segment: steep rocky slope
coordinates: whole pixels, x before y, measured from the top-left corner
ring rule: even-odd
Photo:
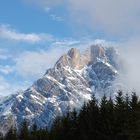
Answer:
[[[4,133],[13,125],[20,126],[21,122],[25,119],[29,120],[30,126],[35,123],[40,127],[46,127],[46,126],[50,127],[52,123],[56,116],[64,114],[65,112],[74,108],[78,109],[82,106],[84,102],[86,102],[92,98],[90,97],[94,94],[97,96],[101,96],[105,93],[109,95],[114,91],[113,84],[112,84],[118,74],[119,65],[116,60],[118,56],[114,48],[110,47],[104,47],[100,45],[94,45],[82,52],[75,48],[73,48],[67,52],[69,53],[63,55],[56,63],[53,68],[47,70],[45,74],[39,79],[33,83],[33,85],[23,92],[6,98],[0,101],[0,132]]]

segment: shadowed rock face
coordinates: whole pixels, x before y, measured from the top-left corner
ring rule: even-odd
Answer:
[[[96,46],[91,46],[90,49],[90,56],[91,54],[90,62],[92,63],[96,63],[96,62],[98,58],[103,59],[104,59],[105,62],[107,62],[107,59],[105,53],[105,49],[102,47],[98,45],[94,45]]]
[[[56,116],[64,114],[68,109],[72,110],[73,108],[80,109],[82,105],[86,102],[90,100],[93,93],[102,96],[102,91],[109,94],[112,89],[112,83],[118,74],[117,69],[118,64],[114,60],[113,56],[117,56],[116,51],[113,49],[108,48],[98,45],[93,45],[84,52],[82,54],[78,49],[74,48],[70,49],[67,54],[62,55],[56,63],[53,68],[47,70],[44,76],[39,79],[33,83],[33,85],[23,92],[13,96],[7,98],[0,102],[0,122],[3,122],[3,124],[0,123],[0,132],[5,133],[13,124],[19,127],[23,120],[25,119],[29,120],[30,126],[35,123],[40,127],[45,128],[46,126],[49,127],[53,124],[52,123]]]

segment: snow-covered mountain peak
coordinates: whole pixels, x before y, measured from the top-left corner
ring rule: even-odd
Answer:
[[[116,51],[112,48],[99,45],[90,46],[87,50],[81,53],[79,49],[75,48],[70,49],[67,54],[62,55],[56,63],[53,68],[47,70],[44,76],[43,76],[33,83],[33,85],[23,92],[11,97],[4,100],[0,102],[0,122],[4,122],[0,124],[0,132],[5,132],[13,125],[19,127],[23,120],[26,119],[28,120],[31,127],[35,123],[40,127],[51,127],[52,123],[56,116],[64,114],[69,109],[71,110],[75,108],[78,109],[86,102],[90,100],[93,94],[100,96],[106,93],[111,94],[109,93],[113,91],[112,84],[118,74],[118,65],[114,58],[117,56]]]

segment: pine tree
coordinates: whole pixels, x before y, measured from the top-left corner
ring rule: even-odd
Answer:
[[[131,137],[135,140],[140,139],[140,104],[138,100],[138,98],[135,92],[133,92],[131,97],[130,106],[131,110],[130,115],[130,129]]]
[[[55,120],[51,129],[50,136],[52,140],[63,140],[64,134],[63,126],[61,125],[63,125],[62,122],[62,118],[58,117],[55,119]]]
[[[126,139],[129,139],[131,134],[130,129],[130,110],[131,112],[130,107],[130,98],[128,94],[126,94],[124,100],[124,115],[125,119],[124,126],[125,129],[123,131],[124,134]]]
[[[68,111],[66,114],[60,117],[57,117],[53,124],[51,129],[49,131],[46,129],[38,129],[35,123],[30,131],[29,129],[28,131],[28,125],[27,121],[24,121],[20,130],[19,131],[19,135],[20,133],[18,140],[140,140],[140,102],[135,92],[134,91],[130,99],[128,93],[124,96],[122,91],[119,91],[114,100],[110,97],[109,99],[104,95],[101,100],[99,105],[94,95],[92,99],[92,100],[87,103],[85,103],[83,107],[78,113],[75,109],[71,112]],[[11,128],[6,135],[5,138],[1,138],[0,140],[17,140],[17,138],[16,129]]]
[[[47,129],[41,129],[37,131],[35,135],[37,139],[38,140],[50,140],[49,136],[48,131]],[[51,139],[53,140],[52,137]]]
[[[109,108],[109,106],[108,101],[106,96],[104,95],[102,98],[100,106],[100,121],[98,122],[100,122],[99,126],[100,128],[99,129],[100,133],[100,137],[105,140],[108,140],[111,134],[111,130],[112,131],[110,128],[111,126],[110,122],[109,117],[110,114],[108,114]]]
[[[115,122],[114,113],[114,103],[112,97],[111,99],[111,95],[107,103],[107,108],[108,116],[107,114],[108,122],[108,131],[110,134],[110,138],[111,140],[115,139],[115,135],[114,130],[115,123],[113,122]]]
[[[126,139],[126,138],[123,131],[125,130],[125,104],[124,100],[123,93],[122,91],[118,91],[118,94],[117,94],[115,102],[116,102],[115,105],[115,117],[114,115],[115,119],[115,128],[116,126],[115,130],[116,136],[118,140],[121,140]]]
[[[69,128],[70,126],[68,136],[70,140],[73,139],[80,140],[79,136],[80,134],[80,129],[78,119],[78,114],[75,108],[71,113],[70,111],[70,117],[69,124],[70,122]]]
[[[99,117],[100,119],[99,112],[99,108],[98,101],[95,96],[94,94],[92,97],[92,99],[89,103],[89,108],[87,105],[89,115],[87,116],[87,120],[89,120],[88,125],[89,123],[89,129],[90,127],[89,131],[90,129],[90,134],[88,139],[98,139],[99,135],[100,135],[99,132],[99,120],[100,122]]]
[[[38,140],[37,130],[37,126],[36,123],[32,126],[32,130],[30,136],[31,134],[30,139],[33,140]]]
[[[20,132],[20,137],[19,135],[20,139],[21,140],[29,140],[29,135],[28,124],[26,120],[24,120],[21,127]]]
[[[11,130],[10,128],[9,130],[5,136],[4,139],[7,140],[17,140],[16,128],[12,127],[11,126]]]
[[[86,119],[88,118],[87,105],[85,102],[81,110],[77,119],[78,121],[79,130],[80,136],[79,134],[79,139],[83,140],[87,140],[88,139],[87,134],[88,136],[87,132],[88,133],[87,131],[89,130],[88,121],[90,119]]]

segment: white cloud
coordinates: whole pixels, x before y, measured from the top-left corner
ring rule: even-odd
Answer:
[[[8,74],[12,72],[14,72],[15,68],[13,66],[5,65],[6,66],[0,65],[0,72],[4,74]]]
[[[43,51],[43,50],[36,52],[30,52],[28,51],[21,54],[16,58],[15,59],[15,64],[16,62],[15,68],[16,72],[20,75],[26,78],[38,78],[44,74],[48,68],[52,67],[55,63],[56,61],[64,51],[64,49],[54,48],[55,49],[51,49],[47,51]]]
[[[0,54],[0,60],[5,60],[11,57],[10,55],[6,55]]]
[[[72,22],[87,26],[87,27],[91,27],[93,29],[97,29],[106,33],[115,35],[117,34],[121,36],[121,35],[125,35],[129,33],[129,35],[131,35],[130,33],[136,32],[140,32],[140,20],[139,16],[140,12],[140,1],[138,0],[66,0],[68,1],[62,0],[39,0],[41,1],[35,0],[28,0],[28,3],[36,4],[36,5],[44,7],[49,6],[49,7],[58,6],[63,6],[69,11],[69,15],[68,16],[72,18]]]
[[[11,87],[9,83],[1,76],[0,77],[0,84],[1,82],[0,87],[0,95],[4,96],[10,93],[8,92],[11,92]]]
[[[56,21],[61,22],[65,20],[61,17],[54,14],[51,14],[50,16],[53,21]]]
[[[77,41],[75,40],[64,40],[62,41],[58,41],[51,44],[50,48],[47,49],[49,50],[31,51],[27,51],[20,54],[16,57],[14,61],[15,61],[15,71],[20,75],[28,80],[29,79],[36,79],[43,75],[46,71],[49,68],[53,67],[55,63],[59,58],[62,54],[67,53],[68,50],[73,47],[75,48],[76,47],[82,50],[84,50],[88,47],[93,44],[96,44],[100,42],[102,44],[109,44],[109,42],[107,42],[104,40],[92,40],[94,41],[88,40]]]
[[[139,15],[140,11],[140,1],[138,0],[114,0],[116,1],[110,0],[81,0],[77,1],[73,0],[69,0],[69,9],[71,13],[72,17],[80,23],[93,28],[96,29],[96,28],[99,30],[104,31],[107,33],[115,34],[119,34],[120,35],[125,34],[125,32],[135,31],[139,30],[140,32],[140,25],[139,27],[140,21]]]
[[[12,84],[6,80],[3,76],[0,76],[0,84],[1,82],[0,87],[0,96],[5,96],[16,93],[17,91],[23,89],[24,87],[25,86],[20,84],[18,85],[17,85],[13,83]]]
[[[30,34],[26,33],[21,33],[17,31],[14,29],[13,29],[9,26],[5,25],[1,25],[0,28],[0,37],[6,39],[16,41],[18,41],[32,43],[36,43],[44,41],[52,41],[54,40],[53,36],[48,34],[42,33],[38,34],[34,33],[28,33]]]
[[[132,90],[134,89],[140,96],[140,84],[139,86],[140,80],[140,62],[139,64],[140,56],[140,42],[139,37],[135,37],[137,38],[133,38],[126,41],[120,44],[119,51],[123,61],[123,70],[119,72],[121,72],[121,74],[119,78],[120,82],[122,82],[126,85],[126,89],[129,90],[129,89]]]
[[[0,48],[0,60],[6,60],[12,57],[8,52],[8,50],[4,48],[2,48],[4,49]]]
[[[49,7],[45,7],[45,10],[47,13],[50,12],[51,8]]]
[[[13,82],[12,80],[12,84],[10,81],[6,80],[6,78],[2,76],[0,76],[0,84],[1,82],[0,87],[0,98],[2,95],[2,97],[17,93],[17,92],[22,91],[28,88],[31,83],[26,81],[20,82]]]

